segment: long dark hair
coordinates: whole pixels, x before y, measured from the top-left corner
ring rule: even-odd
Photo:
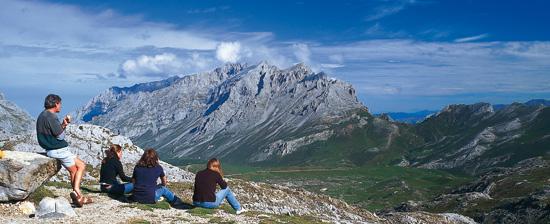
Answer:
[[[211,158],[207,163],[207,168],[213,171],[218,172],[223,178],[223,171],[221,166],[221,162],[217,159],[215,158]]]
[[[157,153],[154,149],[150,148],[146,150],[142,156],[138,162],[137,161],[137,166],[144,167],[154,167],[159,165],[159,158]]]
[[[121,158],[118,157],[118,152],[119,154],[122,150],[121,146],[117,144],[112,144],[109,149],[105,151],[105,155],[106,155],[102,161],[102,164],[104,164],[109,160],[113,158],[120,160]]]

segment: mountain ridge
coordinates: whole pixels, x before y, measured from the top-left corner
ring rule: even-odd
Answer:
[[[85,106],[75,113],[78,120],[90,120],[90,123],[97,124],[111,128],[131,137],[139,144],[148,145],[159,149],[161,154],[179,157],[192,157],[196,158],[212,156],[230,157],[234,158],[254,152],[235,151],[239,145],[250,145],[264,149],[290,135],[305,135],[314,136],[325,131],[324,125],[320,124],[321,118],[339,115],[346,111],[359,108],[369,110],[359,102],[351,85],[328,77],[326,73],[315,73],[303,63],[282,70],[264,61],[257,65],[227,64],[210,72],[196,74],[174,79],[170,85],[150,92],[141,92],[129,94],[125,92],[114,92],[112,88],[94,98]],[[274,153],[267,152],[248,157],[249,161],[268,158]],[[142,105],[144,107],[123,108],[131,103]],[[160,96],[168,98],[170,102],[157,102]],[[259,141],[253,137],[260,138],[267,137],[267,144]],[[148,106],[153,107],[155,111],[147,109]],[[310,130],[300,130],[306,126]],[[90,114],[96,115],[91,120]],[[222,144],[220,139],[226,139]]]

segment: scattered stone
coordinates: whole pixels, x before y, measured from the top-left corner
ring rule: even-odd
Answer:
[[[26,215],[30,215],[35,213],[36,209],[33,203],[26,201],[19,204],[19,209],[21,213]]]
[[[38,211],[37,209],[36,216],[39,218],[61,218],[67,216],[77,216],[74,210],[67,199],[62,197],[58,197],[54,199],[55,198],[46,197],[40,201]]]

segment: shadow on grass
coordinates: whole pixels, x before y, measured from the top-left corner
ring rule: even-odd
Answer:
[[[100,190],[86,186],[81,186],[81,190],[86,192],[89,193],[103,193]]]
[[[168,209],[172,208],[176,209],[189,210],[195,208],[192,204],[182,201],[179,203],[173,205],[165,201],[160,201],[154,204],[142,204],[138,202],[133,199],[132,195],[126,195],[114,194],[102,192],[102,194],[106,195],[112,199],[120,202],[128,204],[129,207],[133,207],[138,208],[143,210],[162,209]]]

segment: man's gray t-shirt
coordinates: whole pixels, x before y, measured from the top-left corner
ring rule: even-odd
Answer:
[[[46,150],[50,150],[63,148],[68,146],[68,143],[64,140],[63,135],[64,137],[64,131],[58,118],[56,114],[51,112],[45,109],[38,117],[36,125],[37,137],[40,146]]]

